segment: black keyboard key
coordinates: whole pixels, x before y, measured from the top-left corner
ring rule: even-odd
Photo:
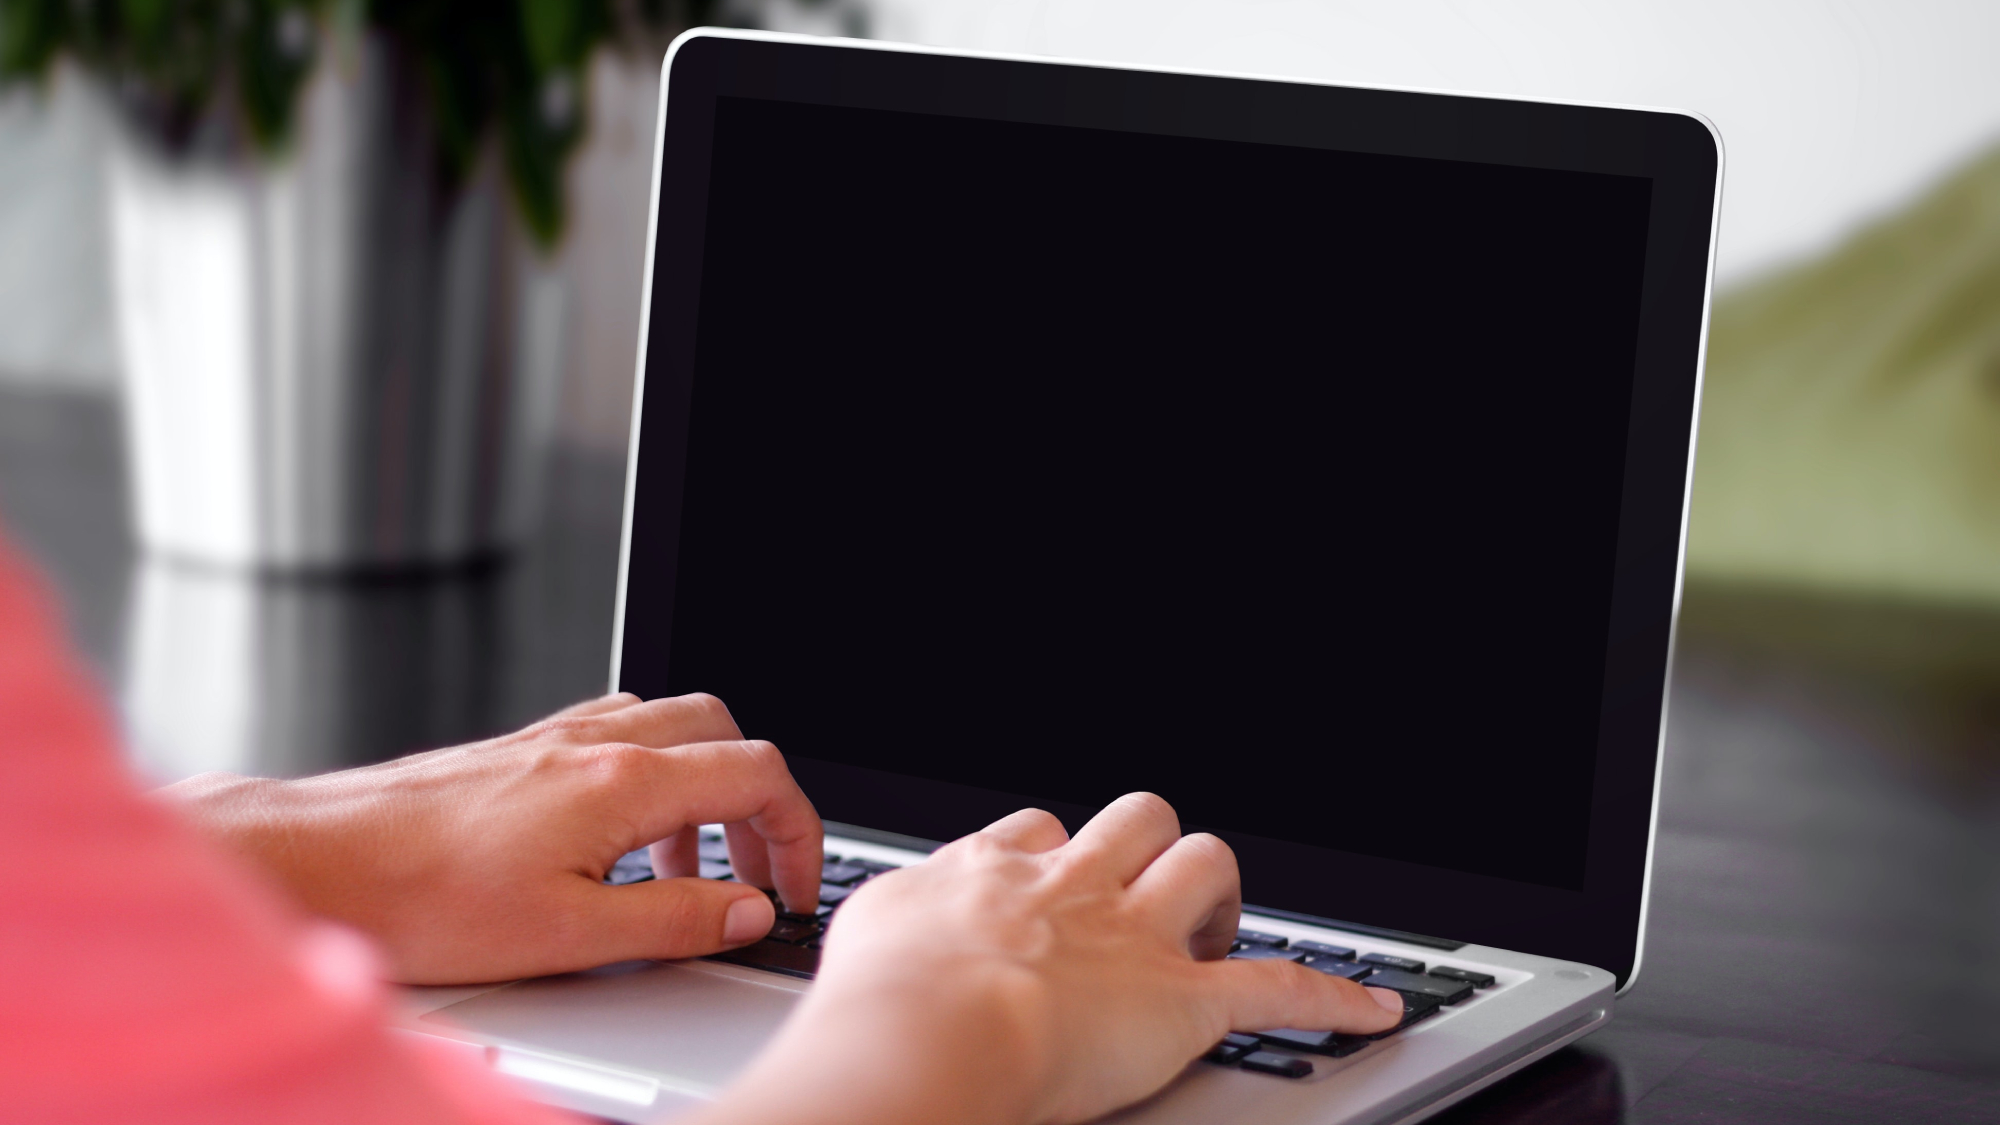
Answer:
[[[803,944],[820,937],[822,929],[816,917],[785,914],[779,914],[765,940],[794,944]]]
[[[1380,1039],[1400,1031],[1417,1022],[1436,1014],[1440,1010],[1441,1002],[1432,997],[1406,992],[1399,992],[1404,1002],[1403,1018],[1393,1027],[1366,1037],[1370,1039]]]
[[[1287,946],[1289,939],[1282,936],[1248,930],[1239,929],[1237,936],[1238,941],[1247,945],[1253,945],[1283,948]]]
[[[766,970],[804,979],[812,979],[816,973],[820,955],[818,951],[801,946],[766,940],[748,946],[711,955],[712,960]]]
[[[1252,1050],[1254,1046],[1245,1046],[1224,1041],[1218,1043],[1202,1056],[1205,1061],[1222,1065],[1227,1065],[1237,1063]]]
[[[865,859],[858,857],[848,857],[844,862],[849,865],[861,868],[871,877],[898,869],[900,865]]]
[[[1425,973],[1425,962],[1399,956],[1381,953],[1368,953],[1361,956],[1359,960],[1380,966],[1416,974]]]
[[[1290,948],[1306,952],[1309,956],[1330,958],[1340,960],[1353,960],[1356,955],[1354,949],[1313,941],[1298,941],[1290,943]]]
[[[1380,969],[1367,979],[1369,986],[1393,989],[1399,992],[1416,994],[1433,998],[1446,1005],[1457,1004],[1470,997],[1475,988],[1468,982],[1446,980],[1435,976],[1413,974],[1394,969]]]
[[[1306,1060],[1265,1051],[1254,1051],[1244,1055],[1239,1064],[1246,1069],[1293,1079],[1305,1077],[1313,1072],[1313,1064]]]
[[[1401,992],[1404,1002],[1403,1018],[1394,1027],[1371,1035],[1362,1035],[1282,1029],[1257,1033],[1260,1037],[1271,1043],[1292,1049],[1338,1057],[1345,1057],[1356,1053],[1374,1041],[1385,1038],[1436,1013],[1440,1008],[1439,1002],[1432,998]]]
[[[1336,1041],[1342,1037],[1338,1033],[1327,1031],[1307,1031],[1287,1028],[1258,1032],[1257,1037],[1263,1042],[1293,1050],[1311,1053],[1330,1054]]]
[[[1363,1036],[1341,1035],[1333,1053],[1338,1057],[1353,1053],[1370,1042],[1383,1039],[1437,1013],[1442,1005],[1436,999],[1409,993],[1399,993],[1405,1003],[1402,1017],[1396,1025],[1383,1031]]]
[[[836,906],[842,903],[857,888],[833,884],[821,884],[818,900],[823,904],[829,906]]]
[[[1373,1043],[1380,1036],[1366,1036],[1341,1034],[1333,1036],[1328,1046],[1323,1053],[1338,1058],[1346,1057],[1356,1053]]]
[[[1429,970],[1429,975],[1453,981],[1460,981],[1470,984],[1477,989],[1491,988],[1496,982],[1496,978],[1492,975],[1471,970],[1446,966],[1432,966]]]
[[[1299,952],[1266,945],[1253,944],[1227,955],[1229,959],[1248,960],[1274,960],[1301,961],[1305,955]]]
[[[1257,1048],[1261,1041],[1257,1035],[1249,1033],[1231,1032],[1223,1037],[1223,1043],[1241,1047],[1248,1050]]]
[[[847,885],[857,883],[872,873],[854,861],[824,863],[822,870],[822,884]]]
[[[1341,977],[1349,980],[1360,981],[1372,975],[1376,970],[1376,966],[1349,960],[1316,957],[1308,959],[1305,963],[1307,967],[1328,975]]]

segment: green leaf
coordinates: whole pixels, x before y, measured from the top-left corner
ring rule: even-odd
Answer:
[[[145,55],[157,55],[166,45],[166,40],[171,31],[169,16],[173,14],[171,0],[119,0],[118,9],[122,22],[134,45]]]
[[[633,33],[704,21],[715,12],[715,0],[0,0],[0,81],[43,73],[54,59],[67,55],[107,81],[127,115],[170,145],[189,143],[213,109],[219,91],[233,91],[233,109],[259,147],[268,152],[289,142],[301,90],[316,63],[318,34],[301,34],[299,21],[309,19],[322,34],[330,24],[348,33],[361,24],[384,35],[420,78],[422,110],[431,117],[437,163],[448,188],[460,187],[489,144],[495,142],[525,225],[545,248],[559,239],[564,223],[563,168],[586,129],[585,78],[592,49],[622,30]]]
[[[503,156],[510,183],[526,227],[544,250],[553,247],[561,236],[565,223],[563,172],[568,155],[582,137],[582,113],[572,113],[567,120],[552,119],[545,109],[541,89],[515,85],[507,96],[502,125]]]
[[[42,75],[64,44],[67,25],[63,0],[0,0],[0,79]]]
[[[275,150],[288,139],[298,91],[311,71],[316,55],[317,36],[310,5],[296,0],[262,0],[247,6],[236,49],[237,84],[245,120],[256,143],[266,151]]]
[[[520,0],[521,31],[532,73],[538,77],[563,69],[577,66],[585,59],[591,46],[610,29],[610,6],[602,0]]]

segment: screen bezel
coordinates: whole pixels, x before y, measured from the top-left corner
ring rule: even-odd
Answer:
[[[1641,959],[1673,627],[1678,609],[1686,511],[1706,329],[1722,152],[1711,124],[1681,112],[1332,85],[1025,58],[763,33],[699,29],[677,38],[663,65],[611,675],[613,690],[661,695],[671,628],[715,98],[735,96],[1652,177],[1654,181],[1591,809],[1589,857],[1581,892],[1224,832],[1243,866],[1245,900],[1290,913],[1439,936],[1595,964],[1629,987]],[[946,839],[1028,803],[1041,804],[1075,827],[1093,810],[794,756],[793,771],[827,818],[924,839]],[[652,643],[627,643],[641,629]]]

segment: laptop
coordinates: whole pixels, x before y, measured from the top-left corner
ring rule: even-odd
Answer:
[[[1406,1122],[1424,1118],[1604,1024],[1641,969],[1654,815],[1719,196],[1722,148],[1712,125],[1691,113],[1333,85],[702,28],[675,41],[664,69],[611,687],[651,697],[706,690],[724,699],[748,735],[777,743],[829,828],[820,913],[782,918],[767,940],[709,960],[633,964],[480,990],[429,990],[418,1026],[477,1052],[549,1101],[625,1122],[667,1121],[728,1083],[811,985],[819,939],[852,888],[1026,805],[1051,810],[1073,830],[1120,793],[1149,789],[1236,850],[1246,906],[1235,957],[1279,957],[1404,993],[1404,1025],[1378,1038],[1245,1028],[1123,1121]],[[704,845],[704,875],[730,877],[718,836]],[[651,877],[642,851],[613,869],[613,883]]]

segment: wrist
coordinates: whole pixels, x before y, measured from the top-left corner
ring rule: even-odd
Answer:
[[[877,1125],[945,1121],[970,1125],[1028,1125],[1048,1115],[1034,1095],[1044,1087],[1046,1036],[1040,1025],[1039,985],[1030,974],[972,959],[946,964],[926,961],[871,965],[866,975],[824,974],[773,1043],[701,1120],[710,1125],[736,1121],[793,1120],[828,1125],[853,1121]]]
[[[248,853],[261,850],[270,836],[278,829],[281,780],[218,772],[200,774],[161,788],[157,793],[173,801],[186,819],[208,836],[235,851]]]
[[[298,827],[286,813],[290,786],[281,780],[216,772],[198,775],[162,788],[158,793],[174,802],[185,819],[204,835],[267,875],[298,896],[297,873],[289,869],[284,857],[297,851],[292,845]]]

